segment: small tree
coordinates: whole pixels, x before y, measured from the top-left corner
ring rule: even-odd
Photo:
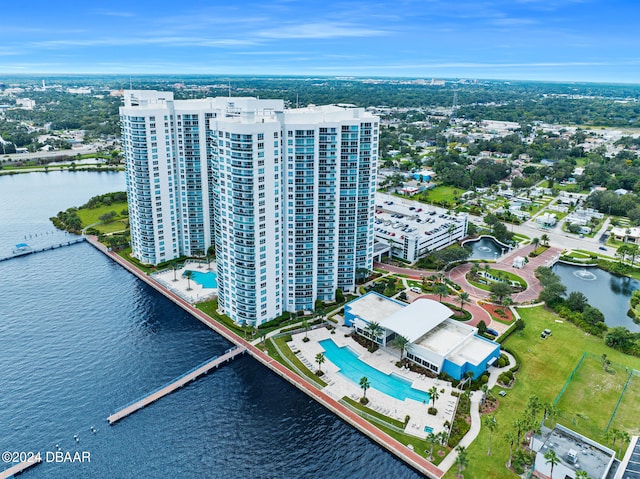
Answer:
[[[550,464],[551,468],[551,470],[550,477],[553,478],[553,474],[554,466],[558,464],[559,463],[559,459],[554,450],[550,448],[544,455],[545,461],[546,459],[546,464]]]
[[[187,279],[188,283],[187,291],[191,291],[192,289],[190,285],[190,281],[193,275],[193,272],[189,270],[187,270],[184,274],[185,278]]]
[[[435,443],[439,441],[439,439],[438,435],[433,433],[434,432],[429,432],[426,439],[430,445],[429,456],[428,460],[433,460],[433,448],[435,444]]]
[[[402,361],[404,354],[405,350],[407,353],[411,348],[411,344],[407,338],[401,335],[398,335],[393,339],[392,344],[394,347],[398,347],[400,350],[400,358]]]
[[[495,298],[498,303],[502,303],[503,299],[508,296],[513,292],[512,288],[508,284],[500,282],[494,282],[489,287],[491,293]]]
[[[491,445],[492,435],[493,431],[497,428],[497,420],[494,415],[489,415],[484,418],[484,425],[488,428],[489,432],[488,448],[487,455],[491,455]]]
[[[431,403],[432,401],[432,405],[435,409],[436,400],[439,399],[439,394],[437,389],[436,386],[432,386],[428,391],[429,396],[430,394]]]
[[[477,326],[478,330],[478,333],[481,335],[485,334],[487,330],[487,327],[486,323],[482,320],[481,319]]]
[[[363,391],[363,396],[361,400],[362,403],[365,404],[369,401],[366,397],[366,393],[367,389],[369,389],[371,385],[370,382],[366,376],[364,376],[360,379],[359,384],[360,387]]]
[[[445,297],[449,295],[449,289],[447,285],[443,283],[437,283],[434,287],[433,292],[434,290],[434,293],[439,295],[439,301],[442,302],[443,295]]]
[[[543,244],[545,246],[549,246],[549,237],[547,234],[543,234],[542,236],[541,234],[540,240]]]
[[[460,445],[456,447],[457,456],[455,462],[458,468],[458,477],[462,477],[462,471],[468,466],[469,462],[468,455],[465,446]]]
[[[365,328],[365,332],[370,335],[370,340],[371,338],[372,343],[377,343],[377,341],[379,337],[383,330],[379,323],[374,321],[375,322],[368,323],[366,327]]]
[[[464,305],[470,303],[470,294],[464,291],[459,294],[460,307],[464,312]]]
[[[178,265],[176,261],[173,261],[171,264],[174,273],[174,277],[173,281],[176,282],[178,281],[176,275],[178,269]]]
[[[320,373],[322,372],[321,367],[321,366],[325,361],[325,355],[321,352],[315,355],[315,361],[318,365],[318,369]]]

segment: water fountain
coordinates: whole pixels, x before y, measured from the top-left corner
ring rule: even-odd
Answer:
[[[573,272],[573,275],[578,278],[585,281],[593,281],[597,279],[597,275],[590,271],[589,271],[585,268]]]

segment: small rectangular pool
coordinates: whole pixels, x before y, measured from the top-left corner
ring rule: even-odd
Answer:
[[[360,360],[353,350],[347,347],[338,347],[332,339],[326,339],[319,342],[325,351],[325,357],[339,368],[342,375],[359,387],[359,382],[362,377],[367,377],[370,383],[372,388],[399,400],[411,399],[427,403],[430,403],[430,394],[416,389],[411,386],[411,382],[394,374],[386,374],[374,368]]]
[[[202,286],[204,288],[216,289],[218,287],[217,282],[217,272],[209,271],[205,273],[203,272],[192,270],[187,270],[183,273],[183,277],[187,272],[191,272],[191,279]]]

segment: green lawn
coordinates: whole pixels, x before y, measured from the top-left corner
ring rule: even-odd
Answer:
[[[478,437],[468,448],[470,464],[465,473],[466,478],[511,479],[518,477],[504,467],[508,457],[508,444],[504,437],[505,433],[511,430],[513,423],[525,409],[529,396],[535,394],[544,402],[550,402],[555,399],[585,350],[594,354],[599,358],[604,352],[612,362],[623,364],[640,370],[640,358],[627,356],[606,346],[601,338],[589,336],[568,322],[556,323],[558,316],[542,307],[520,308],[518,310],[527,327],[521,332],[515,333],[505,341],[504,346],[516,351],[521,356],[522,364],[513,389],[507,391],[506,397],[500,399],[500,405],[494,414],[499,427],[493,433],[491,456],[487,456],[488,434],[486,427],[482,429]],[[587,404],[585,414],[591,417],[595,417],[601,414],[607,418],[616,403],[604,406],[598,403]],[[625,425],[628,431],[638,430],[640,423],[636,412]],[[553,335],[545,340],[540,338],[540,332],[546,328],[552,329]],[[453,479],[457,468],[452,468],[445,477]],[[492,390],[496,395],[501,388],[497,387]],[[574,428],[582,433],[579,424]],[[575,426],[571,424],[565,424],[570,428]]]
[[[455,203],[459,199],[461,194],[464,193],[464,190],[458,188],[447,186],[438,186],[434,188],[427,191],[428,192],[421,193],[419,199],[426,202],[431,203]]]
[[[96,208],[90,209],[78,209],[78,215],[82,222],[83,227],[87,226],[93,223],[100,222],[99,217],[109,212],[113,211],[117,214],[117,218],[122,218],[121,212],[128,208],[127,202],[117,202],[107,206],[101,206]]]
[[[638,421],[638,398],[640,398],[640,376],[634,374],[631,379],[624,394],[609,429],[625,429],[632,435],[640,435],[640,421]]]
[[[576,373],[557,403],[559,410],[558,421],[570,428],[579,428],[590,437],[597,440],[601,440],[628,376],[624,367],[611,366],[608,373],[603,370],[601,359],[586,355]]]

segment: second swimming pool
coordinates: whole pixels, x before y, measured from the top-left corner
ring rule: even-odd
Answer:
[[[319,342],[325,351],[325,357],[339,368],[342,375],[359,387],[359,382],[362,377],[367,377],[370,383],[372,388],[399,400],[412,399],[417,401],[430,403],[430,394],[416,389],[411,386],[411,382],[394,374],[386,374],[374,368],[360,360],[353,350],[347,347],[339,347],[330,339],[326,339]]]

